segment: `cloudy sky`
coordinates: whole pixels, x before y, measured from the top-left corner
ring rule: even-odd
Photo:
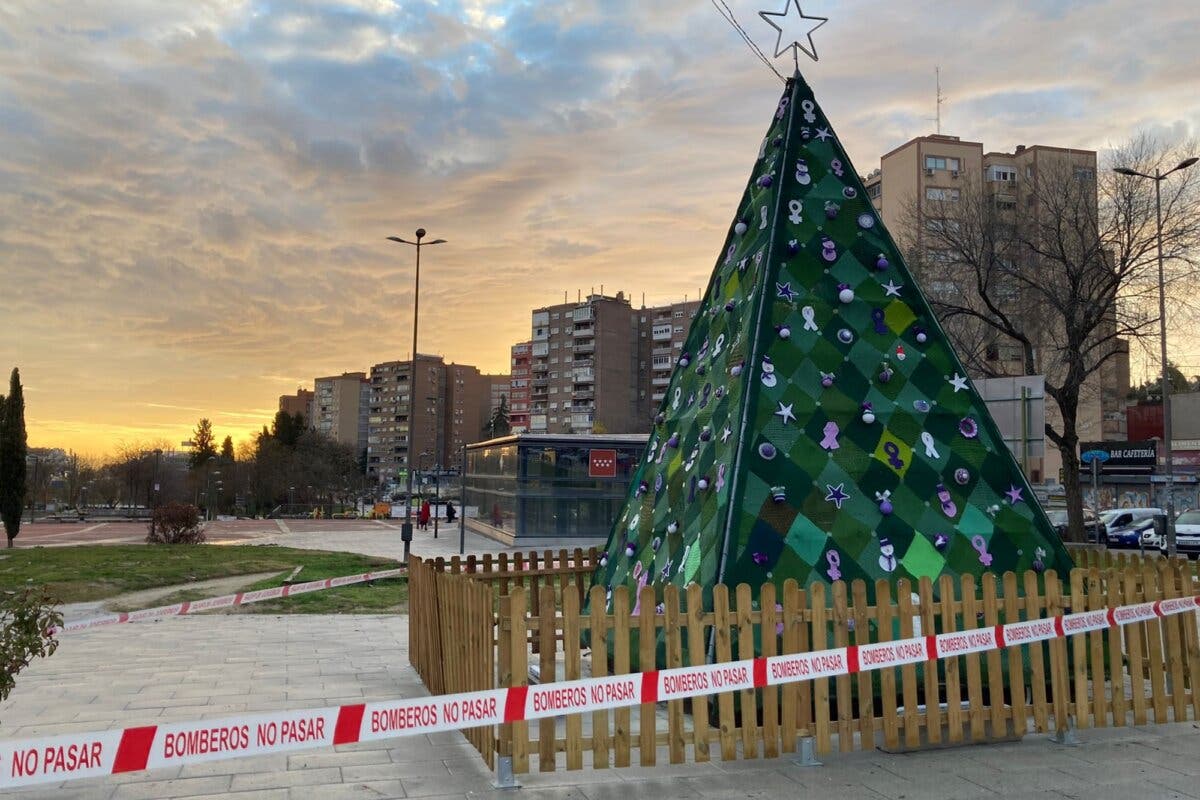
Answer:
[[[278,396],[321,376],[408,356],[412,300],[411,253],[384,240],[422,226],[450,243],[428,251],[422,283],[421,350],[493,371],[506,371],[509,344],[528,334],[529,309],[602,285],[654,304],[694,295],[707,278],[781,86],[705,0],[3,0],[0,17],[0,367],[19,364],[26,384],[31,443],[103,452],[119,441],[182,440],[201,414],[236,439],[270,419]],[[1200,39],[1200,7],[1188,0],[1044,0],[998,3],[987,0],[809,0],[803,9],[832,18],[814,37],[823,60],[805,71],[861,173],[876,167],[880,154],[933,128],[935,64],[941,66],[946,93],[943,129],[997,150],[1035,143],[1099,149],[1144,129],[1174,139],[1200,132],[1195,46]],[[775,34],[754,13],[784,3],[728,1],[732,11],[765,50]]]

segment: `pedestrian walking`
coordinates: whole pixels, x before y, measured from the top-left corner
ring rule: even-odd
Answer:
[[[454,521],[456,517],[456,510],[451,502],[447,501],[445,504],[445,509],[447,522],[450,523]]]
[[[423,500],[420,508],[418,518],[418,525],[421,530],[427,530],[431,515],[431,507],[428,500]]]

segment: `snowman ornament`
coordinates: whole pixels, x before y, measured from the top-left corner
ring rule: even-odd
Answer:
[[[800,185],[805,186],[810,185],[812,180],[807,162],[802,158],[797,160],[795,175],[795,179]]]
[[[895,550],[894,546],[886,536],[880,539],[880,555],[878,561],[880,568],[887,573],[891,573],[895,571],[897,567],[897,561],[894,554]]]
[[[777,386],[777,378],[775,374],[775,368],[769,356],[764,356],[761,366],[761,381],[763,386],[770,388]]]

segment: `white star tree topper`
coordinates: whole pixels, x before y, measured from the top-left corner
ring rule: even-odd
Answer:
[[[780,12],[759,11],[759,16],[766,22],[778,31],[778,36],[774,56],[778,57],[791,49],[798,68],[798,51],[802,51],[815,61],[819,61],[811,34],[825,24],[829,18],[806,16],[801,9],[799,0],[787,0],[784,10]],[[792,14],[793,6],[796,14]]]

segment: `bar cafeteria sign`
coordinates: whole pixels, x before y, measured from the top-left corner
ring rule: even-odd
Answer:
[[[1148,472],[1153,470],[1157,462],[1157,440],[1152,440],[1132,442],[1084,442],[1080,444],[1081,459],[1086,465],[1095,460],[1101,462],[1101,470],[1105,472]]]

